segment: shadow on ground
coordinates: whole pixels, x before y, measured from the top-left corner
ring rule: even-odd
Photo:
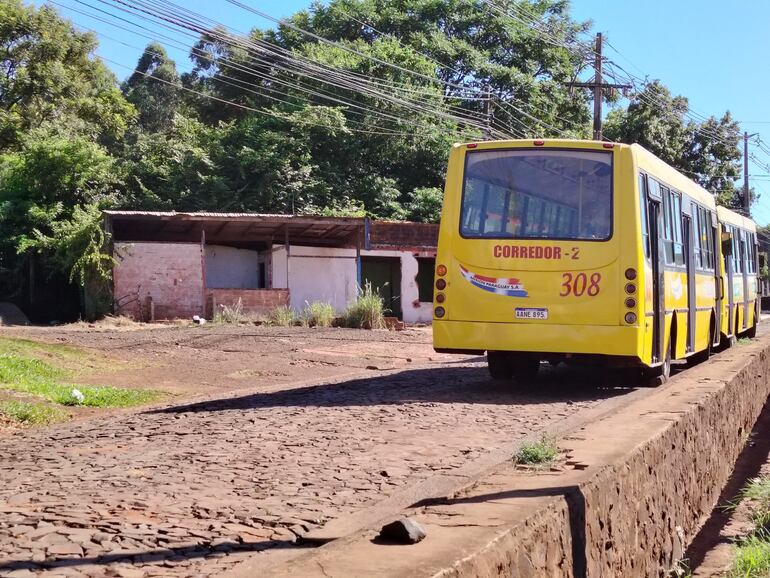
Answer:
[[[559,402],[581,402],[605,399],[629,392],[644,384],[638,372],[591,367],[551,366],[544,363],[537,378],[521,382],[499,382],[490,380],[485,366],[424,368],[328,384],[316,385],[274,392],[254,393],[243,396],[197,402],[152,410],[148,413],[178,413],[224,411],[279,407],[334,407],[380,405],[393,405],[413,403],[518,404],[535,404]]]

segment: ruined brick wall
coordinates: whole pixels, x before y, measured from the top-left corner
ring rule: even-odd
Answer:
[[[214,312],[223,305],[231,307],[241,302],[244,314],[258,316],[263,316],[279,306],[289,306],[289,289],[265,289],[251,290],[229,289],[208,289],[207,294],[207,309],[206,314],[209,318],[213,317]]]
[[[188,243],[116,242],[114,248],[114,256],[117,262],[113,269],[114,298],[116,302],[115,313],[129,315],[135,318],[147,320],[150,314],[146,305],[148,296],[153,299],[155,319],[189,318],[195,315],[202,315],[204,307],[203,298],[204,279],[203,272],[203,256],[200,243]]]

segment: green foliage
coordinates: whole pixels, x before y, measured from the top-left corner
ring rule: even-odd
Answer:
[[[60,409],[43,404],[17,401],[0,401],[0,416],[27,425],[41,425],[63,421],[68,418],[67,413]]]
[[[355,301],[349,305],[344,315],[345,322],[346,326],[353,328],[368,329],[381,329],[385,328],[384,314],[385,310],[384,301],[379,292],[374,289],[371,284],[367,282],[363,288],[359,289],[359,293]]]
[[[243,307],[242,300],[239,298],[237,302],[231,306],[220,304],[219,309],[214,314],[213,322],[220,324],[241,324],[244,320]]]
[[[311,303],[307,303],[302,312],[300,317],[302,324],[311,327],[330,327],[336,316],[335,308],[330,303],[326,302],[315,301]]]
[[[412,197],[407,206],[407,218],[411,221],[431,223],[438,223],[440,220],[443,197],[443,191],[436,187],[421,187],[414,190]]]
[[[734,551],[734,559],[731,567],[727,574],[728,578],[766,578],[770,573],[770,536],[765,532],[753,534],[738,543]]]
[[[135,106],[138,112],[138,120],[141,127],[146,130],[154,132],[168,129],[173,121],[173,116],[181,104],[182,86],[174,61],[169,58],[163,46],[156,42],[151,42],[145,49],[132,75],[127,79],[122,88],[127,100]]]
[[[269,313],[267,321],[268,325],[285,327],[295,325],[297,322],[297,315],[295,311],[289,307],[285,306],[281,306],[274,309]]]
[[[553,463],[558,454],[558,448],[554,440],[544,434],[538,441],[523,443],[513,458],[516,464],[529,465],[545,466]]]
[[[604,135],[609,139],[627,143],[638,143],[663,160],[678,169],[716,195],[718,203],[731,207],[740,206],[742,198],[734,183],[736,178],[741,174],[741,154],[737,146],[741,138],[739,125],[727,111],[721,119],[711,117],[699,123],[687,120],[688,100],[681,96],[672,96],[668,89],[657,80],[646,86],[643,92],[632,101],[626,110],[616,109],[610,112],[604,127]]]

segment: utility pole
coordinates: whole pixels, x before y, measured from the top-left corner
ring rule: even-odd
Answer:
[[[602,67],[603,63],[602,50],[603,42],[602,33],[597,33],[596,38],[596,42],[594,51],[595,55],[594,65],[595,73],[593,82],[572,82],[566,84],[571,88],[589,88],[593,90],[594,109],[593,116],[593,140],[602,140],[602,107],[603,91],[606,89],[620,89],[624,90],[631,89],[632,85],[620,84],[604,83]]]
[[[748,144],[749,138],[756,136],[758,133],[749,134],[746,130],[744,133],[744,152],[743,156],[744,166],[744,180],[743,203],[743,208],[747,216],[750,216],[751,196],[749,185],[749,165]]]

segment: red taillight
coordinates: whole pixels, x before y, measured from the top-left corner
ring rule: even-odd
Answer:
[[[603,148],[608,149],[613,149],[614,147],[614,143],[603,143]]]
[[[545,143],[545,141],[543,140],[535,140],[534,143],[535,146],[543,146]]]
[[[439,303],[444,303],[445,299],[445,295],[442,293],[437,293],[435,297],[436,302]]]
[[[444,290],[446,287],[446,281],[443,279],[438,279],[435,285],[438,290]]]
[[[467,143],[467,148],[476,148],[478,145],[478,143],[469,143],[468,145]]]

